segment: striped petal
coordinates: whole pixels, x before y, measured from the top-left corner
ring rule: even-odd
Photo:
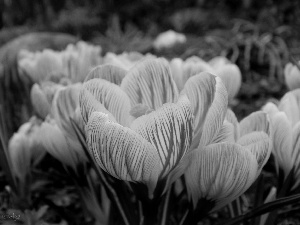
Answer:
[[[128,126],[130,123],[130,101],[128,97],[124,91],[118,86],[105,80],[101,79],[93,79],[84,83],[83,88],[91,93],[98,102],[99,102],[113,115],[117,122],[124,126]],[[85,103],[81,100],[82,104]]]
[[[294,185],[293,188],[295,188],[299,186],[300,182],[300,122],[298,122],[293,128],[293,146],[292,157],[295,161],[294,162],[294,168],[295,176],[294,176],[297,180]]]
[[[218,134],[212,142],[212,143],[229,142],[235,142],[235,129],[233,124],[225,120],[223,124],[218,133]]]
[[[39,132],[39,141],[43,147],[47,150],[47,152],[55,158],[60,161],[64,164],[72,167],[76,172],[78,164],[88,161],[86,156],[84,150],[81,145],[77,140],[75,141],[64,134],[55,121],[52,120],[45,122],[41,125]]]
[[[285,174],[285,176],[287,176],[292,168],[295,160],[292,156],[293,147],[292,145],[293,137],[292,132],[292,128],[291,124],[286,115],[284,112],[280,112],[275,115],[272,120],[272,133],[273,147],[274,151],[273,152],[276,160],[278,164],[283,170]]]
[[[93,112],[86,126],[86,132],[88,148],[92,156],[101,168],[108,173],[118,179],[136,182],[140,182],[145,183],[148,187],[149,194],[152,194],[157,182],[159,173],[163,170],[159,158],[159,156],[154,146],[153,146],[139,134],[128,128],[122,126],[109,120],[107,115],[100,112]]]
[[[199,199],[204,199],[213,203],[212,211],[213,210],[219,209],[235,199],[247,190],[256,178],[258,165],[254,156],[251,152],[246,150],[240,145],[229,143],[220,143],[207,146],[201,149],[198,149],[190,153],[191,162],[185,174],[187,189],[189,197],[192,199],[194,207],[195,207]]]
[[[291,122],[292,124],[296,124],[299,120],[300,122],[300,89],[295,89],[297,90],[291,91],[289,92],[284,95],[279,104],[278,107],[279,110],[285,112],[288,118]]]
[[[100,112],[104,113],[108,115],[110,120],[116,122],[116,120],[112,114],[104,107],[104,105],[99,102],[90,92],[83,88],[82,88],[80,92],[79,101],[81,115],[85,125],[86,124],[87,124],[89,118],[93,112]]]
[[[248,116],[244,118],[244,119],[240,121],[240,136],[242,136],[251,132],[256,131],[262,131],[268,134],[270,133],[270,124],[269,117],[266,112],[261,111],[257,111],[252,113]]]
[[[146,115],[140,117],[132,122],[131,128],[154,146],[159,156],[161,165],[163,170],[160,176],[163,177],[176,166],[188,150],[192,139],[192,132],[193,116],[190,103],[187,97],[185,95],[181,96],[176,104],[172,103],[165,104],[161,108]]]
[[[233,125],[234,129],[234,141],[237,141],[239,139],[240,135],[240,126],[236,116],[234,113],[231,109],[227,109],[226,118],[225,116],[226,121],[230,122]]]
[[[268,160],[270,156],[272,149],[271,139],[269,137],[265,132],[260,131],[256,131],[245,135],[239,139],[237,143],[242,145],[243,146],[247,147],[248,150],[255,155],[258,165],[258,171],[259,171],[257,175],[259,175],[260,172]]]
[[[117,66],[116,66],[108,64],[104,65],[101,65],[96,67],[90,71],[85,79],[85,82],[91,79],[98,78],[106,80],[117,85],[120,85],[127,72],[126,70]]]
[[[191,149],[195,149],[200,145],[204,146],[210,143],[214,140],[219,130],[223,124],[227,109],[227,94],[226,89],[223,84],[220,78],[215,76],[208,73],[199,73],[201,74],[192,77],[187,81],[183,90],[182,93],[186,94],[191,102],[194,116],[195,116],[193,141],[191,145]]]
[[[165,103],[171,102],[175,102],[178,97],[178,91],[175,83],[171,75],[171,74],[168,62],[165,59],[160,58],[156,59],[146,59],[136,64],[128,73],[122,82],[121,87],[128,95],[131,101],[132,106],[139,104],[143,104],[148,106],[153,109],[157,109]]]
[[[76,137],[76,134],[71,123],[70,118],[72,118],[74,114],[76,109],[79,105],[79,93],[81,89],[82,84],[75,84],[67,87],[63,89],[58,91],[54,97],[52,104],[51,110],[51,114],[56,121],[57,124],[60,128],[65,134],[66,135],[70,137]]]

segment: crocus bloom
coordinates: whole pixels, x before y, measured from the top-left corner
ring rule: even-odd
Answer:
[[[206,62],[198,57],[194,56],[189,58],[184,61],[179,58],[175,58],[170,61],[170,65],[172,72],[173,78],[175,81],[179,90],[182,90],[184,85],[188,79],[192,76],[201,72],[208,72],[218,76],[221,78],[226,88],[228,93],[228,98],[230,102],[237,94],[241,86],[241,81],[242,77],[239,68],[234,64],[230,62],[227,58],[223,57],[216,57],[212,59],[208,62]]]
[[[44,156],[46,152],[39,142],[37,137],[39,133],[40,127],[42,121],[36,117],[32,117],[28,122],[24,123],[14,135],[10,139],[8,148],[13,170],[15,175],[20,179],[18,180],[24,181],[27,175],[29,174],[31,166],[35,164]]]
[[[103,58],[103,64],[111,64],[117,66],[126,70],[130,69],[132,67],[139,61],[146,58],[157,58],[153,55],[149,54],[144,55],[140,53],[136,52],[125,52],[121,54],[117,54],[110,52],[108,52]]]
[[[184,34],[178,33],[172,30],[170,30],[159,34],[153,43],[153,47],[158,50],[160,50],[166,48],[170,48],[179,43],[182,44],[186,42],[186,37]]]
[[[21,74],[25,74],[29,76],[32,80],[34,83],[38,83],[43,80],[47,78],[49,74],[63,71],[63,63],[61,54],[55,51],[48,49],[46,49],[41,52],[38,52],[34,53],[27,50],[24,50],[20,51],[18,59],[18,68]]]
[[[296,89],[285,94],[278,104],[278,106],[273,103],[269,102],[264,106],[263,110],[269,114],[271,118],[272,128],[271,134],[273,142],[273,152],[275,159],[277,163],[277,172],[280,167],[283,170],[285,178],[287,177],[293,167],[294,169],[294,176],[297,180],[292,188],[296,188],[300,183],[300,179],[297,178],[300,176],[300,153],[299,149],[300,125],[300,89]]]
[[[67,46],[65,50],[59,52],[48,49],[46,49],[41,52],[32,53],[26,50],[20,52],[19,56],[18,67],[20,72],[27,75],[31,78],[33,82],[38,83],[47,80],[53,80],[52,77],[63,79],[68,79],[73,82],[83,81],[86,75],[90,69],[102,63],[101,50],[101,46],[92,46],[81,41],[75,45],[71,44]]]
[[[299,88],[300,88],[300,73],[299,68],[291,63],[287,63],[285,66],[284,70],[285,82],[289,90],[293,90]],[[298,65],[300,65],[299,63],[298,61]]]
[[[42,124],[39,133],[39,140],[51,155],[66,165],[72,167],[76,171],[78,165],[87,161],[85,153],[78,139],[75,131],[72,126],[71,119],[73,119],[82,130],[83,128],[83,122],[79,114],[79,91],[81,87],[81,84],[74,84],[67,87],[58,90],[53,99],[50,113],[46,119]]]
[[[256,140],[244,146],[234,143],[225,142],[216,144],[217,140],[224,140],[220,136],[226,135],[221,132],[227,110],[227,94],[226,89],[219,77],[207,73],[203,73],[190,77],[180,93],[172,76],[166,59],[144,59],[126,73],[120,85],[98,78],[94,73],[91,79],[85,82],[80,94],[80,104],[82,116],[85,123],[86,135],[89,152],[102,169],[118,179],[147,184],[150,197],[155,189],[167,180],[174,181],[183,173],[189,174],[187,183],[190,195],[195,203],[204,196],[210,199],[218,199],[218,202],[229,202],[244,192],[256,178],[259,171],[258,159],[260,155],[259,151],[254,154],[248,145],[256,146]],[[212,182],[216,184],[209,195],[203,194],[212,187]]]
[[[63,88],[63,86],[49,81],[45,82],[40,83],[42,84],[37,84],[37,83],[32,86],[31,93],[31,102],[36,113],[42,120],[44,120],[50,112],[51,108],[52,101],[55,94],[58,90]]]

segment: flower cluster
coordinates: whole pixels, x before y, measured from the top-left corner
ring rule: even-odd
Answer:
[[[276,128],[270,129],[272,124],[284,115],[275,116],[271,115],[271,125],[267,112],[260,111],[253,113],[239,122],[232,110],[228,108],[228,101],[232,101],[241,86],[241,73],[237,66],[224,57],[217,57],[207,62],[195,56],[184,60],[177,58],[168,61],[164,58],[132,52],[118,55],[111,53],[101,56],[101,48],[80,42],[76,45],[71,45],[61,52],[47,50],[37,53],[24,52],[20,53],[19,69],[24,75],[28,75],[35,83],[31,90],[31,99],[36,117],[27,124],[23,125],[10,142],[11,157],[17,176],[24,177],[28,172],[22,167],[29,167],[30,157],[36,154],[34,145],[38,145],[63,164],[67,171],[73,170],[78,177],[82,168],[93,170],[90,165],[94,165],[105,191],[112,194],[110,199],[119,210],[124,222],[128,224],[127,215],[123,214],[117,198],[121,193],[116,193],[120,189],[113,190],[110,186],[122,181],[126,190],[134,196],[128,203],[136,204],[141,203],[144,211],[145,220],[151,218],[145,210],[150,203],[160,208],[161,198],[166,202],[173,188],[177,189],[173,194],[184,197],[187,201],[190,212],[196,212],[200,210],[205,214],[222,208],[242,195],[256,180],[268,160],[272,150],[272,143],[276,138]],[[81,190],[83,203],[93,202],[89,210],[96,217],[95,209],[100,209],[89,183],[86,188]],[[274,147],[274,154],[279,151]],[[24,161],[21,166],[20,160]]]

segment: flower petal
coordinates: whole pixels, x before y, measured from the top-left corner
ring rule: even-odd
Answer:
[[[81,84],[77,84],[71,85],[63,89],[58,91],[54,97],[52,104],[51,110],[51,114],[56,121],[57,124],[60,128],[65,134],[66,135],[70,137],[76,138],[76,134],[71,123],[70,119],[74,114],[76,109],[79,105],[79,93],[81,89]]]
[[[86,128],[87,144],[92,157],[94,157],[99,166],[108,173],[118,179],[136,182],[141,182],[147,184],[149,193],[152,193],[157,183],[159,173],[161,172],[162,168],[156,149],[146,140],[140,135],[128,128],[122,126],[109,120],[107,115],[100,112],[94,112],[89,119]]]
[[[172,103],[166,104],[160,108],[146,115],[140,117],[132,122],[131,128],[153,145],[158,153],[163,170],[161,176],[161,177],[165,177],[166,174],[176,166],[188,150],[192,139],[193,116],[190,103],[187,97],[185,95],[181,96],[176,104]]]
[[[294,160],[296,160],[292,157],[293,145],[293,141],[292,128],[291,124],[286,115],[284,112],[278,112],[272,119],[272,137],[271,135],[273,142],[273,153],[278,164],[283,170],[286,176],[288,175],[294,164]]]
[[[240,135],[241,137],[244,135],[254,131],[262,131],[268,134],[270,134],[270,123],[268,115],[264,112],[262,111],[258,111],[252,113],[248,116],[244,118],[244,119],[240,121]]]
[[[298,180],[294,183],[293,188],[296,188],[300,183],[300,120],[293,128],[293,146],[292,157],[295,161],[294,162],[294,170],[295,174],[294,177]]]
[[[182,93],[186,94],[191,102],[192,107],[195,118],[194,125],[194,130],[193,141],[191,145],[191,149],[197,148],[199,144],[203,146],[209,144],[214,139],[222,125],[226,114],[227,108],[227,92],[220,78],[208,73],[204,72],[190,78],[186,83]]]
[[[219,209],[235,199],[247,190],[255,180],[257,175],[257,163],[255,157],[251,152],[246,150],[240,145],[229,143],[216,143],[194,151],[188,156],[191,158],[191,162],[185,174],[187,189],[189,195],[192,200],[195,207],[199,199],[205,199],[215,203],[213,210]]]
[[[218,134],[212,142],[212,143],[229,142],[235,142],[235,129],[233,124],[225,120],[223,124],[218,133]]]
[[[240,135],[240,126],[236,116],[232,110],[231,109],[227,109],[226,118],[225,116],[226,121],[230,122],[233,125],[234,129],[234,140],[237,141],[239,139]]]
[[[106,80],[117,85],[120,85],[127,72],[126,70],[117,66],[107,64],[105,65],[101,65],[96,67],[90,71],[85,79],[85,82],[89,80],[94,78],[98,78]]]
[[[66,136],[58,126],[55,121],[51,120],[43,123],[42,124],[39,131],[39,140],[42,145],[48,152],[51,155],[58,160],[67,165],[72,167],[76,172],[78,164],[85,162],[88,160],[85,154],[84,150],[79,142],[72,139]]]
[[[31,89],[30,98],[31,96],[31,102],[35,112],[41,119],[45,119],[48,114],[49,114],[51,106],[49,101],[48,101],[47,97],[38,84],[34,84]]]
[[[300,72],[297,66],[296,66],[291,63],[287,63],[284,69],[284,72],[285,82],[289,90],[293,90],[295,89],[300,88]]]
[[[295,89],[297,90],[291,91],[289,92],[284,95],[279,104],[278,107],[279,110],[285,112],[288,118],[291,122],[292,124],[296,124],[299,120],[300,122],[300,89]]]
[[[128,97],[124,91],[118,86],[114,84],[102,79],[93,79],[84,83],[83,88],[91,93],[95,98],[98,101],[114,116],[117,122],[124,126],[129,126],[131,119],[129,112],[130,112],[130,101]],[[85,102],[81,101],[83,104]]]
[[[121,87],[128,95],[131,101],[132,106],[139,104],[143,104],[148,106],[153,109],[156,109],[160,107],[165,103],[171,102],[175,102],[178,97],[178,91],[175,83],[171,75],[171,74],[168,62],[165,59],[159,58],[157,59],[146,59],[136,64],[128,73],[122,82]]]
[[[112,114],[104,107],[104,105],[99,102],[90,92],[83,88],[82,88],[80,92],[79,99],[80,110],[82,118],[85,124],[87,123],[89,118],[93,112],[102,112],[108,115],[110,120],[114,122],[116,122],[116,120]]]
[[[242,77],[240,69],[235,65],[233,64],[228,64],[218,68],[217,67],[215,74],[221,78],[227,90],[228,94],[228,99],[231,100],[237,95],[241,86],[242,81]]]
[[[270,115],[270,118],[272,118],[275,114],[279,112],[279,110],[277,106],[272,102],[268,102],[265,106],[262,107],[262,111],[263,111]]]
[[[247,147],[248,150],[255,155],[258,165],[258,171],[260,172],[268,160],[270,156],[272,149],[272,145],[271,140],[268,135],[264,132],[260,131],[256,131],[245,135],[240,138],[237,143],[242,145],[243,146]]]

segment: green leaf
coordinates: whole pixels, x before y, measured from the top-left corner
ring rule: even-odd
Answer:
[[[289,196],[289,197],[280,198],[276,200],[262,205],[252,210],[244,215],[231,219],[224,223],[224,222],[219,223],[219,225],[232,225],[242,223],[244,223],[250,219],[278,209],[284,206],[298,202],[300,199],[300,194],[296,194],[298,195]]]

